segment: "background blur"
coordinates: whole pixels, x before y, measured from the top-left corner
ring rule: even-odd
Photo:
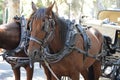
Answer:
[[[54,12],[60,16],[63,17],[67,18],[74,19],[78,20],[79,19],[81,15],[85,15],[90,17],[92,18],[96,18],[99,11],[102,10],[115,9],[119,10],[120,8],[120,0],[55,0],[56,1],[56,5],[54,7]],[[12,21],[12,18],[16,15],[20,16],[21,15],[25,15],[26,18],[29,18],[29,16],[32,12],[31,7],[31,1],[32,1],[39,7],[48,6],[52,3],[53,3],[54,0],[4,0],[0,0],[0,24],[5,23]]]

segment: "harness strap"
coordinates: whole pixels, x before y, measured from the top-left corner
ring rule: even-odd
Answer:
[[[85,51],[88,51],[91,45],[89,37],[86,33],[85,29],[81,26],[79,25],[75,25],[78,30],[81,34],[83,38],[84,42],[84,47]]]
[[[6,54],[2,54],[3,60],[5,60],[9,63],[12,63],[16,65],[12,67],[14,69],[18,67],[29,63],[29,58],[27,57],[16,57],[10,56]]]
[[[83,55],[83,59],[84,61],[86,57],[88,54],[89,56],[88,51],[91,45],[90,42],[90,40],[87,34],[86,33],[85,29],[81,26],[79,25],[75,25],[77,29],[83,38],[84,44],[84,48],[86,52],[84,53],[87,53]]]
[[[101,60],[99,59],[99,55],[93,55],[85,51],[81,50],[81,49],[74,46],[75,47],[70,47],[75,50],[76,50],[84,55],[88,56],[89,57],[93,58],[97,60]]]

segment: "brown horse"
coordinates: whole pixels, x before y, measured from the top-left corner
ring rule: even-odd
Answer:
[[[72,26],[68,26],[66,22],[62,19],[55,15],[52,11],[53,6],[54,4],[50,6],[47,8],[41,8],[37,9],[35,5],[33,3],[32,6],[33,11],[34,11],[29,20],[28,27],[30,29],[31,33],[28,49],[28,54],[31,59],[31,62],[38,61],[42,61],[43,64],[44,62],[51,72],[53,72],[53,76],[52,76],[46,79],[51,80],[61,79],[61,76],[68,76],[73,80],[79,80],[79,73],[83,73],[82,74],[85,79],[85,80],[89,80],[88,75],[88,71],[87,71],[90,66],[93,66],[94,73],[95,78],[91,79],[92,80],[98,80],[101,74],[101,70],[100,61],[99,61],[92,57],[97,57],[97,56],[100,52],[102,48],[103,38],[101,33],[95,29],[91,28],[90,27],[87,31],[86,29],[86,35],[88,35],[91,43],[90,49],[86,52],[84,47],[85,45],[83,37],[81,34],[82,34],[77,27],[73,29],[73,27],[72,30],[74,32],[69,32],[68,27],[70,27]],[[74,35],[75,36],[71,36],[70,34]],[[47,63],[49,63],[49,65],[48,67]],[[68,45],[67,43],[68,40]],[[45,73],[47,73],[46,71]],[[71,37],[68,37],[69,36]]]
[[[15,49],[18,45],[20,41],[20,35],[21,33],[20,28],[21,26],[19,22],[10,22],[12,23],[0,25],[0,48],[4,49],[8,51]],[[32,80],[33,72],[33,68],[30,68],[29,64],[25,64],[25,65],[17,67],[14,69],[13,70],[15,76],[15,80],[20,80],[20,67],[24,67],[26,71],[27,77],[27,79],[25,80]],[[27,56],[24,51],[23,49],[21,52],[20,50],[20,52],[15,54],[13,57],[27,57]],[[10,63],[13,68],[16,64],[12,63]]]

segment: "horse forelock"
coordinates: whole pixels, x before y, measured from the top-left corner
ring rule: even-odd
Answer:
[[[40,8],[31,16],[35,19],[41,19],[46,16],[46,8]]]

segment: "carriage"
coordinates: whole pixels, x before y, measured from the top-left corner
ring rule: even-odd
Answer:
[[[87,20],[82,24],[84,25],[91,26],[99,30],[103,35],[108,36],[110,36],[108,37],[112,39],[109,41],[111,41],[110,45],[111,43],[111,48],[116,48],[116,52],[111,54],[111,52],[106,49],[106,53],[108,51],[109,54],[103,58],[102,65],[103,63],[102,70],[102,76],[109,78],[111,78],[113,80],[119,80],[120,78],[120,14],[119,16],[120,12],[119,10],[103,10],[99,12],[97,18],[97,20]],[[109,68],[108,72],[106,72],[108,68]]]

